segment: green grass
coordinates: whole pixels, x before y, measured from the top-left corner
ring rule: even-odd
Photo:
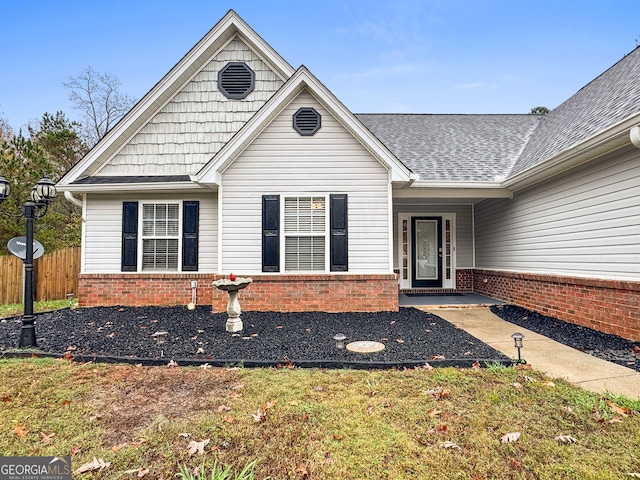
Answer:
[[[559,380],[551,381],[538,372],[508,368],[469,370],[448,369],[393,371],[298,369],[147,368],[123,365],[77,364],[57,359],[0,360],[0,455],[72,455],[74,469],[96,457],[112,464],[102,471],[84,474],[82,478],[120,479],[136,477],[135,472],[150,470],[146,478],[213,478],[226,472],[230,479],[251,465],[256,479],[412,479],[416,478],[511,479],[618,479],[640,471],[640,400],[590,393]],[[190,442],[207,441],[203,454],[189,455]],[[502,443],[501,437],[512,432],[521,432],[518,442]],[[555,438],[562,435],[575,438],[577,443],[561,443]],[[53,434],[48,444],[42,436]]]
[[[42,301],[34,302],[34,312],[50,311],[69,307],[69,303],[66,299],[64,300]],[[4,304],[0,306],[0,318],[6,318],[23,314],[24,308],[23,304]]]

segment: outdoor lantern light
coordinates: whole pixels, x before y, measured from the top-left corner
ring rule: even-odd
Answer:
[[[345,334],[339,333],[332,338],[335,340],[337,349],[344,349],[344,342],[346,338]]]
[[[524,338],[523,334],[522,334],[518,332],[513,334],[511,336],[514,340],[514,345],[516,349],[517,347],[518,353],[518,362],[521,362],[521,349],[523,346],[523,338]]]
[[[161,346],[165,343],[168,335],[168,332],[164,331],[160,331],[153,334],[152,333],[152,337],[156,342],[158,346],[160,346],[160,353],[161,359],[163,356],[163,350]]]
[[[24,217],[26,221],[26,251],[24,261],[24,309],[21,332],[18,346],[21,348],[26,347],[37,348],[33,310],[34,293],[33,284],[33,248],[34,240],[33,235],[35,219],[40,218],[46,214],[48,206],[54,199],[56,195],[56,189],[53,181],[45,176],[33,187],[30,197],[23,205],[21,213],[16,214],[1,212],[14,217]],[[9,181],[0,174],[0,205],[7,199],[11,191]]]
[[[10,193],[10,186],[8,181],[2,176],[0,176],[0,204],[5,201],[8,197]]]

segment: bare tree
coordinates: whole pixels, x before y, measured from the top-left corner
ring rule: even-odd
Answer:
[[[85,71],[74,77],[70,77],[68,82],[62,84],[70,91],[69,98],[76,109],[82,112],[84,117],[83,126],[83,140],[89,147],[93,147],[129,110],[135,103],[135,99],[119,91],[121,82],[114,76],[109,73],[99,73],[89,66]]]
[[[12,138],[13,136],[13,131],[6,118],[0,116],[0,141],[4,140],[8,140]]]

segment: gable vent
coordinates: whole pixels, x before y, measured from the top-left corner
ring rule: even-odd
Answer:
[[[243,99],[254,89],[255,83],[255,73],[244,62],[230,62],[218,72],[218,88],[228,99]]]
[[[300,135],[307,136],[313,135],[321,128],[321,115],[313,108],[308,107],[306,108],[300,108],[293,116],[293,127]]]

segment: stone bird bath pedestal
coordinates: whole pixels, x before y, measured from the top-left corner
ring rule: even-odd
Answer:
[[[252,282],[252,278],[239,278],[231,277],[234,279],[222,279],[214,281],[213,285],[220,290],[227,291],[229,298],[227,309],[228,317],[226,324],[226,332],[235,332],[243,330],[243,324],[240,315],[241,311],[240,304],[237,297],[238,291],[248,286]]]

